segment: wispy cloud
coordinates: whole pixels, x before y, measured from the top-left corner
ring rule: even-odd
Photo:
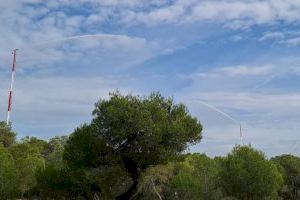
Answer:
[[[90,119],[90,113],[93,107],[93,103],[101,97],[107,97],[107,92],[118,88],[124,91],[147,93],[151,90],[159,90],[173,95],[176,100],[187,103],[192,112],[205,124],[205,138],[215,138],[207,143],[203,142],[203,151],[211,151],[212,155],[218,152],[227,152],[238,140],[239,128],[217,115],[213,111],[189,100],[198,98],[218,107],[241,121],[249,141],[266,148],[267,153],[276,152],[276,148],[272,147],[272,142],[264,142],[269,136],[276,145],[275,139],[282,140],[285,135],[288,141],[293,141],[298,137],[296,132],[299,128],[299,88],[296,84],[300,73],[300,62],[296,50],[300,43],[300,34],[296,27],[300,17],[300,2],[296,0],[251,0],[247,1],[229,0],[105,0],[54,0],[50,1],[36,0],[10,1],[0,1],[0,19],[1,23],[0,36],[0,84],[0,111],[4,120],[6,111],[7,91],[9,84],[9,67],[11,63],[11,50],[16,47],[21,49],[18,55],[17,76],[13,115],[14,127],[24,134],[38,135],[46,137],[64,132],[69,132],[79,124]],[[287,151],[289,145],[281,145],[280,152]],[[87,33],[89,37],[81,37]]]
[[[227,76],[228,77],[240,77],[238,78],[245,76],[265,76],[274,73],[274,66],[270,65],[262,66],[255,66],[237,65],[239,66],[220,67],[211,71],[207,72],[194,73],[188,76],[182,76],[180,77],[187,78],[185,77],[194,78],[223,78]]]
[[[113,76],[95,76],[83,77],[79,76],[75,77],[61,77],[49,76],[37,78],[27,77],[18,77],[16,84],[16,88],[13,100],[13,112],[12,116],[14,124],[14,128],[18,130],[20,126],[24,125],[25,126],[23,131],[28,131],[26,124],[29,126],[36,126],[30,134],[37,135],[41,135],[44,137],[50,137],[54,135],[61,134],[67,130],[71,130],[82,123],[87,122],[91,119],[91,113],[93,109],[93,105],[101,98],[107,98],[109,93],[116,90],[117,88],[124,93],[134,92],[135,88],[131,86],[137,84],[134,78],[128,75],[115,75]],[[0,97],[1,101],[0,108],[1,118],[4,119],[5,117],[7,105],[7,92],[6,88],[0,88]],[[52,127],[55,129],[62,126],[64,127],[54,131],[45,127]],[[1,80],[8,83],[8,81],[5,77],[1,76]]]
[[[262,37],[259,38],[260,41],[273,41],[277,43],[282,44],[293,47],[298,46],[300,43],[300,32],[297,30],[285,30],[287,31],[282,31],[268,32],[264,33]]]
[[[191,23],[205,21],[210,21],[216,23],[224,23],[228,26],[239,28],[241,28],[257,24],[269,24],[278,21],[282,21],[289,23],[297,22],[300,17],[299,13],[300,5],[297,0],[282,1],[274,0],[260,1],[256,0],[248,1],[227,0],[221,1],[209,1],[205,0],[201,1],[189,0],[178,0],[166,5],[145,11],[136,11],[138,12],[131,11],[125,20],[127,22],[133,22],[135,21],[149,25],[154,25],[164,23],[184,23],[186,22]]]
[[[300,94],[298,89],[285,86],[290,80],[299,81],[299,61],[297,57],[286,57],[276,59],[259,64],[247,64],[225,67],[218,67],[203,72],[195,72],[186,76],[180,77],[191,81],[189,85],[175,95],[183,102],[187,102],[193,113],[200,118],[206,128],[205,132],[207,137],[212,137],[218,139],[212,141],[204,139],[204,146],[199,145],[193,148],[195,149],[207,152],[212,155],[218,154],[218,152],[227,151],[235,144],[239,144],[239,127],[228,120],[225,124],[224,119],[211,109],[205,107],[200,101],[205,101],[232,116],[243,125],[243,129],[244,139],[246,143],[251,143],[256,147],[265,151],[269,155],[273,155],[283,153],[294,153],[299,154],[299,150],[292,149],[293,144],[298,138],[298,126],[300,117],[299,113],[300,109]],[[284,143],[279,141],[291,141]],[[278,144],[278,149],[274,149]],[[201,67],[197,70],[202,71]]]
[[[298,153],[292,147],[291,143],[282,144],[281,149],[274,150],[278,141],[289,140],[297,141],[298,137],[298,127],[300,115],[298,114],[300,110],[300,93],[287,93],[285,94],[273,93],[242,92],[231,92],[227,91],[221,92],[199,92],[193,91],[189,92],[185,91],[180,98],[180,99],[188,104],[193,113],[200,118],[205,127],[204,136],[216,138],[216,141],[209,141],[204,138],[204,143],[210,146],[202,145],[195,147],[198,150],[203,150],[213,155],[220,154],[222,147],[229,151],[230,147],[225,146],[239,144],[239,127],[228,120],[225,124],[226,119],[210,109],[205,107],[201,102],[197,103],[197,99],[204,100],[235,117],[243,125],[244,143],[252,143],[255,147],[265,150],[269,155],[280,154],[289,152]],[[211,145],[218,145],[218,150],[211,148]]]
[[[286,40],[285,43],[291,46],[296,46],[300,45],[300,37],[294,37],[296,38],[291,38]]]
[[[21,68],[33,68],[38,73],[40,68],[50,68],[54,65],[63,65],[60,63],[77,63],[72,65],[84,67],[89,66],[89,68],[95,67],[110,68],[124,68],[136,65],[162,52],[157,51],[158,47],[156,43],[149,41],[143,38],[131,37],[124,35],[96,34],[98,35],[89,35],[74,37],[68,37],[63,39],[51,40],[48,42],[42,42],[31,45],[32,47],[24,45],[20,46],[19,57],[20,63],[22,63]]]
[[[267,32],[259,39],[263,41],[266,40],[283,40],[285,38],[285,34],[282,32]]]

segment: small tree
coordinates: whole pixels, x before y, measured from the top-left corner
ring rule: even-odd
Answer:
[[[18,171],[15,165],[14,160],[12,156],[7,149],[0,145],[0,199],[12,199],[18,197],[19,193],[18,186],[19,186],[18,177]]]
[[[45,146],[42,153],[43,157],[44,157],[48,164],[55,164],[56,166],[61,165],[63,165],[62,154],[63,156],[64,147],[68,138],[67,136],[60,136],[62,137],[57,137],[51,138],[47,144]]]
[[[15,144],[16,140],[16,133],[14,133],[11,129],[11,124],[7,125],[6,122],[1,121],[0,124],[0,143],[5,147],[9,147],[14,144]]]
[[[137,192],[139,199],[148,200],[157,199],[161,200],[164,199],[168,199],[165,195],[167,189],[170,182],[174,176],[174,168],[175,168],[173,163],[170,163],[166,165],[158,165],[151,167],[150,167],[146,170],[145,171],[140,178]]]
[[[281,195],[283,199],[290,200],[296,200],[300,198],[300,158],[297,157],[292,155],[282,155],[271,159],[273,161],[278,164],[281,172],[282,172],[284,179],[284,186],[281,191],[280,194]]]
[[[43,158],[41,154],[39,145],[37,145],[33,143],[29,143],[26,139],[23,143],[19,143],[9,148],[9,150],[11,154],[14,159],[16,168],[18,169],[18,185],[16,186],[22,194],[19,196],[23,197],[31,188],[35,186],[36,182],[35,175],[36,170],[40,168],[43,168],[45,164],[45,160]]]
[[[66,146],[64,154],[64,158],[70,166],[77,166],[95,168],[95,167],[119,165],[126,171],[132,180],[132,184],[127,191],[115,198],[118,199],[130,199],[135,193],[141,172],[150,166],[167,163],[171,159],[177,156],[186,149],[188,144],[195,144],[201,140],[201,135],[202,127],[198,120],[190,115],[186,107],[182,104],[174,104],[172,99],[162,97],[159,93],[154,93],[147,97],[134,96],[128,95],[124,96],[117,92],[110,94],[110,100],[100,100],[96,105],[94,112],[94,118],[91,124],[78,129],[72,134]]]
[[[155,166],[147,169],[143,174],[139,182],[138,192],[140,199],[162,199],[169,200],[178,199],[201,200],[218,200],[222,198],[221,190],[218,187],[217,180],[218,170],[216,162],[212,159],[203,154],[193,154],[191,155],[186,155],[185,161],[179,162],[173,162],[163,165]]]
[[[239,199],[243,200],[252,199],[274,199],[277,197],[279,189],[282,187],[283,179],[275,164],[267,159],[263,153],[254,149],[249,146],[236,146],[231,153],[230,152],[224,160],[220,160],[221,164],[220,176],[221,178],[221,185],[224,191],[225,195]]]

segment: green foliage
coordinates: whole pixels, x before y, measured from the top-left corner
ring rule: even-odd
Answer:
[[[195,174],[195,172],[193,168],[193,166],[189,165],[190,164],[186,162],[176,166],[174,177],[171,180],[168,186],[165,196],[169,199],[202,199],[203,186],[202,181],[200,176],[199,178],[199,174]]]
[[[33,148],[35,148],[39,153],[43,152],[47,144],[47,142],[43,140],[39,139],[35,137],[31,137],[27,136],[21,140],[21,143],[28,144]]]
[[[18,172],[18,188],[22,195],[22,196],[28,191],[36,184],[35,175],[35,171],[40,168],[44,168],[45,162],[42,156],[40,151],[39,146],[37,146],[27,142],[23,142],[15,145],[10,148],[9,150],[14,159]]]
[[[266,199],[271,200],[280,199],[295,200],[300,198],[300,158],[290,155],[278,156],[269,161],[262,152],[256,150],[249,146],[237,146],[225,157],[210,158],[203,154],[182,154],[188,145],[198,143],[201,139],[202,127],[198,120],[190,115],[186,107],[181,104],[174,104],[173,99],[165,98],[157,93],[144,97],[128,95],[124,96],[117,92],[110,94],[109,100],[102,100],[97,103],[93,113],[94,117],[90,124],[85,124],[75,130],[70,136],[55,137],[47,141],[32,137],[26,137],[19,141],[15,140],[16,135],[5,122],[0,122],[0,200],[9,199],[101,199],[105,200],[116,199],[125,199],[148,200],[152,199],[167,200],[179,199],[186,200],[259,200]]]
[[[141,199],[149,200],[156,199],[165,199],[165,198],[164,194],[167,189],[168,185],[173,177],[174,175],[174,167],[171,163],[166,165],[160,165],[149,167],[142,175],[139,181],[138,189],[137,191],[136,198]]]
[[[118,195],[124,193],[132,183],[131,179],[128,177],[128,173],[120,163],[122,162],[120,157],[117,153],[113,152],[112,148],[106,145],[105,140],[99,135],[95,131],[93,126],[83,125],[83,126],[75,130],[76,131],[72,134],[67,142],[63,156],[68,165],[71,170],[81,169],[84,173],[86,179],[90,181],[90,187],[94,186],[94,192],[101,191],[102,198],[114,198]]]
[[[64,154],[64,158],[70,167],[85,168],[91,168],[113,167],[116,165],[130,176],[132,181],[132,186],[122,196],[116,197],[120,199],[127,199],[131,198],[136,189],[141,172],[149,166],[167,163],[167,161],[177,156],[186,148],[188,144],[193,144],[200,141],[201,137],[202,126],[197,119],[191,116],[184,105],[180,104],[177,105],[173,103],[172,99],[166,99],[156,92],[148,97],[142,97],[129,95],[125,96],[118,93],[112,93],[109,100],[102,100],[97,103],[94,112],[94,119],[90,125],[85,125],[75,131],[70,137],[67,143]]]
[[[65,145],[68,139],[68,137],[66,136],[63,136],[59,137],[55,137],[50,139],[48,143],[47,142],[43,149],[42,154],[48,164],[54,164],[57,166],[58,166],[62,167],[63,163],[63,154]]]
[[[218,167],[216,162],[212,159],[203,154],[194,154],[187,156],[183,165],[178,171],[179,171],[177,176],[179,180],[179,182],[172,185],[178,188],[177,194],[177,198],[182,196],[182,198],[189,199],[203,199],[207,200],[214,199],[220,199],[221,194],[217,184],[218,180]]]
[[[7,125],[6,122],[1,121],[0,124],[0,144],[1,144],[5,147],[9,147],[13,145],[14,143],[15,145],[16,139],[16,133],[12,132],[11,128],[11,124]]]
[[[92,190],[90,186],[92,185],[86,177],[83,170],[71,170],[65,167],[60,169],[53,165],[48,165],[43,169],[39,169],[36,174],[37,185],[34,189],[36,194],[41,198],[45,199],[49,198],[56,199],[93,199],[95,194]]]
[[[176,155],[186,149],[187,144],[200,142],[202,127],[196,118],[191,117],[185,106],[181,104],[177,105],[173,103],[172,99],[166,99],[156,92],[148,97],[142,97],[129,95],[123,96],[118,93],[112,93],[109,100],[101,100],[96,104],[96,108],[93,113],[95,117],[92,123],[98,135],[100,135],[111,148],[120,153],[122,157],[132,161],[142,168],[150,165],[164,163],[171,157]]]
[[[95,191],[97,192],[102,191],[98,194],[100,195],[101,199],[113,199],[127,191],[130,186],[132,185],[132,181],[129,176],[127,172],[122,166],[118,165],[114,165],[112,166],[102,166],[92,170],[88,170],[86,171],[86,175],[87,179],[94,183],[94,189],[99,189]]]
[[[81,127],[76,129],[67,142],[63,156],[64,159],[71,168],[95,168],[102,165],[109,165],[115,163],[119,157],[114,155],[111,147],[107,146],[104,139],[101,135],[97,134],[93,127],[88,125],[84,125]]]
[[[15,165],[14,160],[12,156],[7,149],[2,146],[0,146],[0,199],[11,199],[17,196],[19,192],[17,187],[18,183],[18,171]]]
[[[267,160],[263,153],[254,149],[249,146],[236,146],[231,153],[229,153],[225,159],[221,160],[221,169],[220,171],[221,185],[223,189],[226,196],[235,197],[239,199],[277,199],[277,194],[281,187],[283,182],[282,176],[275,165],[271,161]]]
[[[179,163],[175,162],[170,163],[167,165],[162,165],[154,167],[149,168],[143,175],[139,182],[138,193],[138,197],[141,199],[190,199],[200,200],[203,199],[207,200],[212,199],[216,199],[216,200],[221,198],[221,194],[220,190],[216,184],[217,182],[217,166],[214,160],[211,159],[205,155],[201,154],[193,154],[186,157],[185,161]]]
[[[281,155],[271,159],[271,160],[277,164],[278,164],[279,168],[283,175],[284,179],[284,184],[285,184],[280,193],[280,195],[283,199],[290,200],[295,200],[300,199],[300,158],[290,155]]]
[[[96,196],[101,199],[113,199],[119,194],[124,193],[124,187],[130,186],[131,182],[125,183],[129,180],[128,178],[124,180],[125,174],[124,176],[124,171],[117,167],[115,168],[112,167],[104,169],[100,169],[100,168],[92,170],[78,169],[71,169],[67,167],[59,168],[53,165],[49,165],[44,169],[39,169],[36,173],[37,184],[35,188],[35,192],[38,196],[42,198],[65,199],[92,199],[96,197]]]
[[[66,174],[61,172],[61,170],[56,168],[54,165],[48,165],[43,169],[41,168],[36,171],[36,175],[35,175],[37,182],[36,186],[35,187],[32,192],[33,194],[37,195],[43,199],[45,199],[49,198],[54,199],[65,198],[67,195],[67,188],[66,183],[67,181]]]
[[[11,129],[11,124],[8,125],[4,122],[0,122],[0,193],[0,199],[11,199],[37,195],[37,186],[36,172],[44,170],[46,162],[49,163],[55,163],[58,167],[62,162],[62,158],[63,148],[66,141],[66,137],[56,137],[47,142],[34,137],[25,137],[20,142],[16,142],[16,134]],[[65,177],[60,174],[60,177]]]

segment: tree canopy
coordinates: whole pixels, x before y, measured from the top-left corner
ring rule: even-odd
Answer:
[[[14,133],[11,129],[11,124],[7,125],[6,122],[2,121],[1,123],[0,121],[0,143],[5,147],[9,147],[13,145],[16,141],[16,133]]]
[[[183,161],[177,162],[171,162],[166,165],[160,165],[149,168],[143,174],[139,182],[138,192],[140,199],[165,199],[169,200],[176,199],[203,200],[217,200],[221,198],[222,194],[218,184],[218,167],[216,162],[212,159],[203,154],[198,154],[196,153],[191,155],[187,155]]]
[[[283,179],[275,164],[267,159],[263,153],[254,149],[249,146],[236,146],[231,153],[230,153],[223,159],[221,161],[220,166],[221,164],[220,172],[221,184],[225,194],[230,197],[234,197],[238,199],[273,199],[278,196],[278,192],[281,187],[283,183]]]
[[[113,166],[118,165],[126,171],[132,180],[132,186],[125,192],[116,198],[119,199],[129,199],[134,195],[141,172],[150,166],[167,163],[170,159],[174,158],[184,151],[189,144],[195,144],[201,140],[201,136],[202,126],[198,120],[190,115],[186,107],[182,104],[175,104],[171,98],[165,98],[158,93],[154,93],[147,97],[134,96],[130,95],[124,96],[117,92],[110,94],[109,100],[99,100],[93,113],[94,117],[91,124],[80,127],[73,133],[67,143],[64,154],[64,158],[71,166],[95,168],[105,166]]]
[[[0,199],[62,199],[97,199],[110,200],[115,199],[148,200],[152,199],[165,200],[181,199],[186,200],[242,200],[281,199],[294,200],[299,199],[300,181],[300,158],[290,155],[282,155],[269,159],[260,151],[248,146],[235,146],[227,156],[211,158],[203,154],[195,153],[191,154],[185,151],[188,146],[200,142],[202,135],[202,126],[198,120],[190,114],[187,108],[182,104],[177,104],[170,98],[166,98],[156,92],[148,96],[123,95],[116,92],[110,94],[109,99],[103,99],[96,103],[91,122],[82,125],[77,128],[68,136],[55,137],[48,140],[44,140],[34,137],[27,137],[17,140],[16,134],[9,125],[4,122],[0,122]]]
[[[291,200],[295,200],[300,198],[300,158],[297,157],[292,155],[280,155],[282,156],[277,156],[273,158],[272,157],[272,161],[279,165],[279,169],[280,169],[283,175],[284,179],[284,186],[281,191],[281,195],[284,199]]]

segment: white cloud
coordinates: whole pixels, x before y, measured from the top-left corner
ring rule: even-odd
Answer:
[[[37,67],[53,65],[64,60],[72,59],[82,60],[82,57],[89,57],[87,51],[94,48],[89,59],[97,57],[98,61],[103,60],[104,64],[110,64],[117,66],[126,66],[135,65],[148,59],[160,53],[163,49],[157,50],[158,46],[155,42],[148,41],[144,38],[132,37],[124,35],[98,34],[95,36],[65,41],[59,39],[75,35],[82,35],[82,31],[86,29],[91,25],[95,26],[94,22],[100,23],[105,20],[105,16],[98,16],[97,12],[103,8],[99,5],[113,3],[110,1],[103,1],[99,2],[95,1],[51,1],[53,5],[49,6],[47,2],[35,0],[19,2],[18,1],[0,2],[0,7],[3,12],[0,13],[1,28],[0,33],[0,41],[1,45],[0,56],[1,63],[0,68],[7,68],[11,61],[10,51],[15,48],[20,48],[19,59],[22,63],[19,67],[25,67],[30,66],[36,68]],[[66,11],[71,8],[75,10],[88,4],[95,6],[91,10],[88,16],[76,12],[72,13]],[[141,3],[140,1],[126,1],[122,7],[128,7]],[[105,15],[113,14],[113,8],[106,8]],[[45,44],[49,40],[60,40],[61,43],[56,42]],[[34,45],[37,43],[44,43],[44,45]],[[73,47],[66,50],[64,46]],[[108,60],[114,61],[111,64]],[[98,54],[94,53],[98,50]],[[115,1],[116,5],[119,2]]]
[[[96,35],[90,35],[74,37],[69,37],[59,40],[51,40],[48,42],[42,42],[39,44],[32,44],[33,48],[29,48],[25,45],[20,47],[18,61],[21,63],[19,67],[24,68],[34,68],[37,74],[40,68],[52,68],[55,66],[63,66],[63,63],[67,63],[69,66],[72,62],[74,67],[79,66],[83,68],[89,67],[90,70],[97,68],[118,68],[120,69],[134,66],[160,53],[158,50],[158,45],[152,42],[150,42],[142,38],[131,37],[123,35],[98,34]]]
[[[90,5],[92,8],[90,15],[81,20],[88,22],[87,24],[100,23],[108,19],[108,15],[118,22],[125,22],[126,24],[133,25],[139,23],[150,25],[155,25],[169,23],[175,24],[182,23],[195,23],[205,21],[209,21],[215,23],[224,23],[232,27],[246,27],[255,24],[269,24],[279,21],[283,21],[287,23],[292,23],[297,22],[300,18],[299,9],[300,11],[300,5],[298,0],[288,0],[284,1],[278,0],[268,0],[264,1],[254,0],[245,1],[231,0],[203,0],[199,1],[191,0],[149,0],[151,1],[141,0],[122,1],[116,0],[103,0],[95,1],[91,0],[81,1],[76,1],[51,1],[51,5],[47,3],[47,8],[54,9],[61,7],[70,7],[74,8],[86,5]],[[64,19],[67,20],[69,25],[76,19]],[[59,18],[55,18],[54,19],[59,20]]]
[[[294,37],[296,38],[291,38],[286,40],[285,43],[289,45],[290,46],[296,46],[300,45],[300,37]]]
[[[287,93],[283,94],[279,93],[259,93],[251,91],[246,92],[240,91],[231,92],[227,91],[220,92],[216,91],[206,92],[200,92],[193,89],[180,92],[177,96],[181,101],[187,104],[193,115],[197,116],[205,127],[203,143],[193,148],[198,151],[202,151],[206,152],[210,155],[219,155],[230,150],[231,145],[239,144],[239,126],[231,120],[207,106],[201,103],[203,101],[208,102],[210,105],[222,110],[241,123],[243,127],[244,143],[252,143],[255,147],[263,150],[269,155],[288,153],[292,152],[300,156],[299,149],[292,149],[293,143],[298,140],[298,128],[300,116],[300,93]],[[280,150],[278,144],[281,141],[292,141],[280,145]],[[209,140],[210,137],[215,140]]]
[[[212,70],[208,72],[194,73],[186,77],[185,76],[181,76],[181,77],[186,78],[190,78],[194,79],[201,78],[218,78],[231,77],[235,77],[239,78],[245,76],[264,76],[273,74],[275,69],[273,65],[254,66],[238,65],[236,66],[222,67]]]
[[[259,76],[271,74],[274,69],[274,67],[272,66],[263,66],[255,67],[257,66],[252,67],[246,66],[237,66],[233,67],[225,67],[217,70],[217,72],[219,72],[228,76],[234,77],[239,76]]]
[[[230,40],[234,42],[238,42],[244,39],[242,36],[238,35],[233,35],[235,36],[230,37]]]
[[[191,99],[197,99],[197,96],[201,96],[200,97],[207,102],[213,102],[217,106],[224,107],[229,110],[233,110],[235,109],[246,112],[261,113],[265,113],[266,111],[274,113],[279,113],[284,114],[281,112],[286,112],[286,114],[293,111],[300,109],[300,93],[289,93],[285,94],[271,93],[265,93],[245,92],[239,91],[231,92],[228,91],[224,92],[203,92],[199,95],[196,92],[189,95],[194,97]]]
[[[278,0],[268,0],[264,1],[254,0],[247,1],[229,0],[224,0],[220,1],[214,0],[203,0],[199,1],[191,0],[176,0],[171,3],[161,7],[149,9],[145,11],[130,11],[128,17],[125,21],[128,22],[138,22],[150,25],[154,25],[164,23],[192,23],[205,21],[209,21],[215,23],[224,23],[230,27],[241,28],[257,24],[270,24],[279,21],[283,21],[287,23],[292,23],[297,22],[300,18],[299,9],[300,11],[300,5],[299,1],[295,0],[282,1]]]
[[[297,23],[300,18],[300,4],[298,0],[288,0],[284,1],[278,0],[268,0],[264,1],[256,0],[243,1],[233,0],[203,0],[199,1],[193,0],[128,0],[124,1],[116,0],[101,0],[97,1],[93,0],[67,0],[63,1],[55,0],[47,2],[38,0],[34,0],[19,2],[14,0],[7,2],[1,2],[0,7],[3,11],[0,18],[5,16],[8,20],[2,26],[10,25],[13,30],[17,30],[11,26],[19,25],[27,29],[36,30],[40,28],[40,32],[46,33],[45,30],[51,30],[52,34],[74,35],[80,28],[103,23],[108,20],[113,20],[117,23],[125,23],[128,25],[132,25],[140,23],[148,25],[192,23],[205,22],[222,23],[230,27],[241,28],[257,24],[271,24],[280,21],[287,23]],[[90,9],[88,15],[72,14],[65,12],[63,8],[68,8],[77,9],[85,6]],[[39,3],[40,7],[35,8],[29,5],[35,5]],[[63,24],[63,30],[56,27]]]
[[[291,30],[293,31],[284,31],[268,32],[264,33],[262,37],[259,38],[260,41],[272,40],[276,42],[281,44],[285,44],[292,47],[297,46],[300,44],[300,32],[296,30]]]
[[[259,39],[263,41],[266,40],[281,40],[285,38],[285,34],[282,32],[267,32]]]
[[[299,138],[300,100],[300,94],[297,86],[283,85],[289,83],[289,80],[293,81],[298,79],[299,73],[299,58],[295,57],[286,57],[266,61],[270,64],[242,65],[216,68],[212,70],[202,73],[197,72],[181,77],[189,80],[190,84],[182,90],[177,92],[175,96],[182,102],[186,103],[193,114],[198,117],[205,127],[205,136],[202,144],[193,148],[195,150],[208,153],[210,155],[220,155],[220,152],[228,152],[232,146],[239,143],[239,129],[238,125],[213,109],[201,103],[203,101],[223,111],[242,124],[243,128],[244,139],[246,143],[252,143],[253,146],[266,152],[268,156],[286,153],[293,153],[300,156],[300,149],[295,149],[292,147]],[[284,84],[278,84],[278,79],[280,83],[284,80]],[[209,140],[210,136],[214,140]]]
[[[48,135],[60,134],[60,131],[70,131],[80,123],[89,120],[93,104],[99,97],[107,96],[108,91],[118,88],[125,91],[138,90],[142,84],[151,84],[137,82],[131,77],[118,76],[108,77],[103,77],[96,74],[92,77],[84,77],[85,70],[75,66],[80,66],[93,74],[91,63],[94,71],[104,66],[108,70],[120,69],[117,74],[123,74],[121,70],[141,63],[157,55],[174,53],[174,50],[185,48],[186,44],[171,42],[161,38],[158,43],[153,35],[155,31],[145,33],[147,39],[137,32],[133,31],[137,36],[125,35],[127,28],[133,28],[137,26],[142,29],[146,26],[176,25],[174,29],[181,29],[181,25],[194,27],[202,23],[210,23],[235,29],[247,29],[253,25],[281,23],[286,24],[293,24],[298,23],[300,16],[300,1],[296,0],[249,0],[245,1],[233,0],[96,0],[56,0],[50,1],[34,0],[12,1],[0,1],[0,19],[1,23],[0,36],[0,70],[9,69],[11,62],[10,50],[16,47],[21,47],[18,57],[18,67],[13,117],[17,130],[28,130],[26,134],[43,135],[46,130]],[[194,73],[185,77],[192,81],[192,85],[174,95],[186,103],[191,99],[202,99],[224,110],[245,124],[245,133],[247,141],[253,141],[260,147],[264,145],[271,146],[266,142],[266,137],[296,139],[299,125],[299,109],[300,95],[296,92],[273,91],[259,90],[262,92],[244,91],[262,79],[294,73],[299,75],[299,67],[293,64],[295,60],[287,62],[270,64],[255,65],[247,64],[217,68],[206,72]],[[195,103],[189,103],[190,108],[204,122],[206,138],[216,138],[216,141],[206,143],[206,150],[211,149],[215,153],[228,151],[238,140],[238,127]],[[260,40],[281,40],[292,46],[299,45],[299,34],[283,32],[266,32]],[[54,40],[85,33],[99,33],[111,30],[104,25],[108,22],[108,26],[112,25],[121,27],[117,30],[124,35],[101,34],[89,37],[45,44],[49,40]],[[9,81],[2,73],[1,77],[0,94],[1,98],[0,111],[5,119],[7,92]],[[66,67],[72,72],[78,69],[77,77],[64,77],[60,74]],[[207,31],[206,27],[194,33],[192,41],[202,32]],[[245,36],[240,33],[231,40],[238,41]],[[177,35],[166,31],[169,38],[174,39]],[[280,147],[280,153],[288,150],[287,146]],[[37,47],[32,45],[40,42],[45,43]],[[86,8],[86,13],[80,13],[81,8]],[[164,76],[153,76],[163,80]],[[275,151],[267,148],[268,153]],[[285,72],[287,67],[290,72]]]
[[[32,132],[27,134],[33,135],[37,135],[43,137],[47,137],[64,133],[66,131],[71,131],[77,126],[85,122],[89,122],[94,105],[100,98],[107,98],[109,93],[118,89],[124,93],[134,92],[134,88],[129,86],[136,84],[134,79],[127,75],[115,75],[113,76],[65,77],[49,76],[40,78],[24,77],[17,77],[16,85],[13,100],[13,104],[12,119],[14,128],[22,134],[26,134],[22,131],[27,131],[32,128]],[[9,80],[3,76],[1,76],[2,83],[0,89],[0,115],[2,120],[6,118],[7,99]],[[18,129],[22,126],[23,130]]]
[[[257,1],[259,0],[244,1],[230,0],[214,1],[203,0],[199,1],[193,0],[176,0],[172,1],[164,0],[130,0],[123,1],[115,0],[82,0],[78,1],[70,0],[45,2],[38,0],[31,0],[19,2],[15,0],[9,2],[1,1],[0,6],[1,10],[0,17],[2,28],[0,31],[0,42],[2,47],[0,51],[1,59],[6,65],[10,62],[9,53],[10,50],[17,47],[28,47],[25,51],[32,51],[29,46],[37,41],[43,41],[51,39],[57,39],[69,36],[81,34],[82,30],[99,30],[97,27],[108,21],[120,26],[130,26],[140,24],[150,25],[171,24],[180,24],[205,22],[222,23],[226,26],[234,28],[246,28],[254,24],[273,23],[277,21],[283,21],[287,23],[292,23],[297,22],[300,17],[300,3],[296,0],[281,1],[277,0]],[[89,8],[87,14],[82,14],[78,12],[71,13],[66,11],[69,9],[78,9],[85,6]],[[54,59],[60,59],[60,53],[55,50],[49,50],[49,60]],[[276,37],[283,37],[278,33],[267,33],[262,39],[268,39]],[[161,52],[172,51],[173,47],[160,44]],[[286,42],[291,45],[297,45],[299,41],[295,38]],[[149,47],[151,52],[152,45],[139,46],[144,53]],[[33,57],[40,57],[42,52],[32,52]],[[137,38],[132,38],[133,44],[127,44],[135,48]],[[236,37],[235,41],[241,39]],[[120,39],[126,39],[125,36]]]

